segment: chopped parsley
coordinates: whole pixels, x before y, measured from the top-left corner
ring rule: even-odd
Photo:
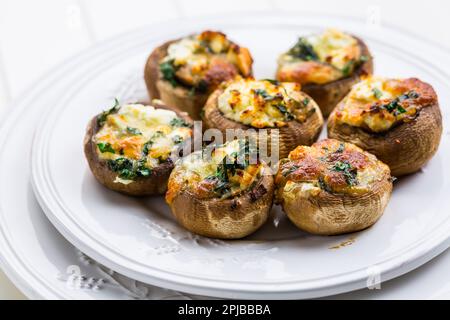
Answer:
[[[345,161],[338,161],[333,165],[332,170],[338,172],[342,172],[348,185],[353,186],[357,184],[358,182],[356,176],[357,178],[357,172],[356,168],[353,168],[351,164],[349,162]]]
[[[419,97],[419,94],[414,91],[410,91],[410,92],[403,94],[389,102],[389,103],[381,105],[380,108],[385,109],[390,112],[394,112],[395,115],[401,114],[406,112],[406,111],[400,103],[408,99],[415,99]]]
[[[156,139],[162,136],[163,134],[163,132],[162,131],[158,131],[154,134],[153,134],[151,138],[144,144],[142,153],[143,153],[144,156],[147,156],[150,150],[152,145],[155,143]]]
[[[183,142],[183,138],[181,136],[177,135],[176,135],[172,137],[172,142],[173,140],[174,144],[181,144],[179,143]]]
[[[176,78],[176,68],[173,63],[175,61],[172,59],[161,63],[159,66],[160,71],[163,77],[163,79],[171,83],[172,86],[175,87],[179,84]]]
[[[342,153],[344,151],[345,147],[344,143],[340,143],[339,147],[338,148],[335,152],[338,153]]]
[[[365,55],[361,55],[360,59],[358,59],[362,62],[366,62],[369,61],[369,56]]]
[[[267,93],[267,91],[263,89],[255,89],[253,90],[256,95],[260,96],[266,101],[271,101],[277,99],[275,98],[279,98],[279,96],[273,96]]]
[[[120,107],[120,104],[117,98],[115,98],[115,102],[114,106],[106,111],[102,112],[98,117],[97,115],[97,124],[99,127],[103,126],[106,121],[106,120],[109,115],[114,113],[118,111]]]
[[[142,135],[142,134],[137,128],[127,127],[126,130],[129,134],[136,135]]]
[[[317,54],[314,50],[312,46],[307,40],[306,38],[300,37],[295,45],[288,52],[288,54],[296,58],[307,61],[315,61],[319,60],[319,56]]]
[[[318,182],[321,189],[330,193],[334,192],[333,191],[328,185],[323,178],[324,177],[319,177]]]
[[[274,107],[278,109],[284,116],[288,121],[291,120],[295,119],[295,116],[287,109],[285,104],[281,103],[279,104],[274,105]]]
[[[173,118],[170,122],[170,125],[173,127],[191,127],[191,125],[186,122],[186,121],[181,118],[175,117],[177,118]]]
[[[398,106],[397,107],[397,108],[394,112],[395,115],[400,115],[398,114],[406,113],[406,110],[400,105]]]
[[[145,167],[145,163],[144,159],[137,161],[131,160],[123,157],[112,160],[108,160],[107,164],[111,171],[117,172],[119,177],[123,179],[132,180],[138,177],[147,177],[151,174],[151,170]]]
[[[232,185],[229,178],[237,173],[237,170],[245,170],[249,166],[250,162],[250,157],[253,152],[248,141],[247,139],[245,142],[241,140],[239,149],[237,152],[233,152],[229,155],[225,156],[217,167],[216,172],[212,175],[205,179],[215,182],[214,192],[224,196],[226,193],[230,192]]]
[[[293,165],[288,168],[281,171],[283,172],[281,172],[284,177],[286,177],[298,170],[300,168],[296,165]]]
[[[302,102],[303,106],[306,106],[304,107],[308,106],[309,102],[310,104],[310,99],[308,98],[304,98]]]
[[[260,81],[266,81],[272,84],[272,85],[279,86],[281,84],[280,81],[273,79],[263,79]]]
[[[97,144],[97,146],[102,154],[107,152],[112,153],[113,153],[114,155],[115,151],[112,147],[110,143],[107,143],[101,142]]]
[[[352,72],[354,68],[355,64],[355,60],[351,60],[347,62],[342,70],[341,70],[343,74],[345,77],[349,76]]]
[[[376,88],[373,88],[372,91],[376,99],[380,99],[383,95],[383,94],[380,89]]]

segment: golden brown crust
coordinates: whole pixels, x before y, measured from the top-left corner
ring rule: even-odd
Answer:
[[[303,230],[314,234],[325,235],[335,235],[359,231],[371,226],[381,217],[388,202],[392,191],[392,182],[388,173],[378,182],[376,182],[370,192],[360,195],[338,194],[334,194],[323,191],[315,196],[311,196],[307,199],[299,197],[288,200],[285,199],[282,203],[283,209],[291,221],[298,227]]]
[[[337,123],[334,111],[330,116],[328,122],[328,137],[352,143],[375,155],[390,167],[393,176],[400,176],[412,173],[417,171],[434,156],[437,150],[439,145],[442,132],[442,117],[440,111],[439,104],[435,103],[420,110],[416,118],[406,123],[401,123],[388,131],[383,133],[375,133],[369,132],[357,127]]]
[[[360,80],[362,76],[373,74],[373,58],[367,46],[364,41],[357,37],[353,37],[357,39],[361,49],[361,55],[369,58],[354,70],[352,74],[348,77],[324,84],[306,84],[302,85],[302,90],[314,99],[320,107],[324,117],[328,116],[334,108],[345,96],[350,90],[352,86]]]
[[[323,124],[323,117],[318,109],[313,115],[309,116],[305,122],[301,123],[294,120],[287,122],[287,125],[279,128],[273,128],[279,131],[279,157],[283,158],[287,156],[289,152],[299,145],[310,145],[314,143],[320,134]],[[205,105],[202,116],[203,123],[206,129],[213,128],[219,129],[224,135],[227,129],[242,129],[240,130],[256,129],[248,125],[234,121],[225,117],[218,107],[218,98],[224,91],[224,89],[220,88],[211,94]],[[268,134],[268,139],[267,146],[271,145],[270,141],[271,137],[275,138],[276,137],[271,128],[267,128]]]
[[[92,139],[101,128],[98,124],[96,114],[88,124],[84,140],[84,151],[91,171],[97,180],[106,187],[112,190],[129,195],[136,196],[143,196],[160,194],[164,194],[167,189],[167,182],[170,174],[174,166],[173,162],[169,161],[161,164],[152,170],[150,176],[146,177],[137,177],[131,184],[115,183],[117,173],[110,170],[106,160],[100,159],[97,152],[97,146]],[[181,113],[175,109],[162,105],[156,104],[156,108],[171,110],[175,112],[188,123],[192,124],[193,122],[185,113]]]
[[[235,197],[227,199],[214,198],[210,199],[201,199],[197,195],[186,190],[181,191],[175,195],[169,205],[173,214],[179,223],[187,229],[197,234],[208,237],[227,239],[237,239],[242,238],[254,232],[263,225],[267,219],[272,206],[274,187],[273,177],[270,175],[263,175],[251,189],[244,192]]]

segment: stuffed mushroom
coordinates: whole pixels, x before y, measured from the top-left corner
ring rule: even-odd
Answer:
[[[224,144],[197,151],[177,161],[176,165],[170,176],[166,198],[173,214],[179,223],[187,229],[199,235],[216,238],[229,239],[235,239],[244,237],[256,231],[267,219],[272,206],[274,187],[273,177],[269,167],[258,159],[251,161],[253,152],[247,140],[240,139],[228,142]]]
[[[328,125],[328,137],[353,143],[373,154],[389,166],[394,176],[400,176],[415,172],[431,159],[438,149],[442,132],[442,119],[436,93],[430,85],[415,78],[401,79],[389,79],[378,77],[369,77],[354,86],[350,92],[330,115]]]
[[[310,95],[319,105],[324,116],[328,116],[336,105],[349,91],[352,85],[359,81],[360,77],[364,75],[373,74],[373,64],[372,57],[366,44],[359,38],[335,29],[329,29],[322,33],[299,38],[295,45],[279,57],[276,78],[281,81],[292,81],[300,83],[304,92]]]
[[[316,143],[310,147],[300,146],[291,152],[288,158],[281,160],[276,178],[276,198],[289,218],[297,227],[308,232],[321,235],[335,235],[362,230],[374,224],[381,216],[389,200],[392,189],[392,182],[389,167],[380,161],[373,155],[366,152],[354,145],[331,139],[327,139]]]
[[[228,129],[243,130],[253,129],[256,136],[259,129],[267,129],[268,137],[267,145],[271,146],[271,141],[276,138],[274,145],[278,145],[278,151],[279,157],[286,157],[290,151],[299,145],[310,145],[316,141],[321,131],[323,124],[323,119],[320,109],[313,99],[301,91],[301,86],[297,83],[282,83],[275,80],[255,80],[251,78],[244,79],[240,78],[225,83],[210,96],[203,110],[202,117],[206,128],[217,128],[225,134]]]
[[[199,119],[201,110],[211,92],[215,90],[220,83],[233,78],[238,75],[245,77],[252,75],[252,58],[247,48],[241,47],[228,39],[224,33],[212,31],[205,31],[201,33],[167,42],[154,50],[148,58],[145,69],[145,81],[151,98],[157,98],[169,105],[175,106],[184,111],[188,112],[193,119]]]
[[[114,107],[94,117],[89,123],[85,137],[84,150],[90,168],[96,179],[108,188],[125,194],[137,196],[163,194],[167,188],[167,181],[174,164],[172,157],[178,157],[185,145],[192,142],[192,120],[185,114],[175,112],[163,105],[147,106],[140,104],[125,104],[120,106],[117,100]]]

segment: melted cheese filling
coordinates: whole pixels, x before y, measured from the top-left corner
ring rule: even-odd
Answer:
[[[209,154],[203,150],[194,152],[183,158],[178,160],[169,180],[169,184],[166,199],[170,203],[177,194],[183,190],[188,190],[200,197],[205,198],[216,197],[225,198],[234,196],[250,188],[254,183],[261,176],[264,169],[261,164],[248,164],[241,166],[232,165],[236,159],[235,155],[240,153],[242,149],[242,140],[234,140],[216,148]],[[234,168],[224,173],[223,169],[224,157]]]
[[[319,55],[319,61],[329,64],[340,70],[344,69],[349,62],[358,58],[360,53],[359,50],[358,42],[354,37],[335,29],[327,29],[324,33],[317,35],[306,36],[307,42],[311,44],[314,50]]]
[[[100,159],[109,160],[115,160],[123,157],[134,160],[142,159],[144,147],[146,146],[148,150],[145,166],[151,168],[158,166],[161,161],[166,161],[180,143],[187,139],[192,135],[192,131],[189,127],[176,125],[176,121],[181,119],[177,117],[175,112],[169,110],[157,109],[151,106],[146,106],[138,104],[128,104],[121,107],[118,112],[108,115],[103,126],[93,138],[98,147],[97,152]]]
[[[226,118],[257,128],[274,127],[281,127],[286,125],[286,121],[295,119],[301,122],[305,121],[307,117],[316,111],[318,107],[315,102],[300,91],[300,85],[293,83],[275,83],[264,80],[258,81],[250,79],[241,79],[230,83],[218,98],[218,108]]]
[[[289,51],[281,55],[278,61],[278,78],[282,81],[296,81],[302,84],[311,83],[322,84],[340,79],[349,76],[359,64],[361,59],[361,50],[357,39],[347,34],[335,29],[329,29],[321,34],[304,37]],[[309,49],[313,51],[310,55]]]
[[[310,147],[304,146],[300,146],[291,152],[287,162],[281,164],[279,172],[276,179],[277,183],[284,184],[281,190],[282,196],[286,199],[294,199],[299,196],[306,198],[317,195],[323,191],[358,195],[368,192],[376,181],[380,181],[389,172],[389,168],[384,164],[376,159],[376,157],[351,144],[340,142],[336,140],[328,139],[317,143]]]
[[[351,91],[344,100],[343,104],[339,105],[335,112],[337,122],[346,124],[357,127],[362,127],[370,130],[374,132],[383,132],[388,130],[400,121],[407,121],[414,118],[420,106],[414,104],[414,94],[420,95],[412,90],[406,90],[401,84],[403,80],[394,80],[377,77],[368,77],[353,86]]]

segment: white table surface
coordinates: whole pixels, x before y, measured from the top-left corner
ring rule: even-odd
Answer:
[[[374,0],[346,0],[342,1],[326,0],[223,0],[59,0],[0,0],[0,121],[4,118],[7,108],[14,108],[10,103],[46,71],[71,55],[99,41],[134,28],[165,20],[219,13],[280,10],[307,13],[335,13],[343,15],[364,17],[383,26],[387,24],[396,26],[439,43],[450,50],[450,20],[448,16],[450,9],[450,2],[446,0],[410,1]],[[383,284],[381,290],[363,290],[345,295],[341,295],[337,298],[361,298],[404,299],[437,298],[450,299],[450,249],[437,258],[418,269],[402,277]],[[25,299],[0,270],[0,299]]]

